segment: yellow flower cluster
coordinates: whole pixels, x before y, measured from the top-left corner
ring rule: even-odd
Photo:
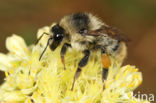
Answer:
[[[39,45],[33,45],[27,46],[22,38],[16,35],[7,38],[6,42],[6,46],[9,52],[8,54],[0,53],[0,70],[5,72],[6,77],[4,83],[0,87],[0,103],[150,103],[147,101],[141,100],[134,98],[132,94],[134,89],[140,85],[142,81],[142,75],[135,66],[128,65],[121,67],[120,64],[112,60],[112,64],[109,70],[108,77],[105,83],[105,89],[102,88],[104,84],[101,79],[101,74],[102,68],[101,70],[100,52],[94,53],[89,60],[89,63],[84,67],[80,76],[76,82],[75,81],[75,86],[73,91],[71,91],[71,88],[75,71],[77,67],[78,61],[82,58],[83,54],[75,50],[71,50],[69,49],[65,57],[66,70],[65,71],[62,62],[61,64],[60,54],[60,50],[61,46],[59,47],[53,52],[48,48],[46,52],[41,61],[39,61],[39,57],[45,46],[46,45],[47,37],[43,37]],[[49,27],[44,27],[38,31],[38,36],[45,32],[49,32]]]

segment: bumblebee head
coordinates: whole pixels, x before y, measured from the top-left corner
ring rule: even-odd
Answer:
[[[52,26],[49,33],[43,33],[37,40],[36,44],[38,44],[38,43],[43,36],[44,34],[49,35],[49,40],[48,38],[46,46],[41,55],[39,59],[40,61],[42,57],[48,47],[48,45],[53,52],[61,43],[64,37],[65,30],[60,26],[58,25],[60,24],[55,24],[53,25]]]
[[[63,27],[64,27],[66,31],[70,34],[79,33],[77,34],[82,34],[82,35],[88,32],[89,31],[95,30],[99,29],[102,25],[104,25],[102,21],[98,18],[97,17],[92,15],[93,14],[87,13],[77,13],[73,14],[66,16],[62,19],[61,20],[59,24]]]
[[[52,39],[53,38],[52,44],[50,46],[51,50],[55,50],[59,45],[62,41],[64,37],[65,30],[60,26],[58,25],[60,24],[58,24],[54,25],[51,29],[51,31],[53,35]]]

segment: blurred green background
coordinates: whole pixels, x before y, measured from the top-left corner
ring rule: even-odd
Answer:
[[[156,93],[156,79],[155,81],[156,75],[156,36],[156,0],[93,0],[95,1],[87,0],[0,0],[0,42],[1,40],[0,47],[0,52],[7,53],[5,46],[5,39],[13,33],[20,35],[25,38],[28,45],[35,42],[36,38],[36,33],[38,29],[46,25],[50,25],[53,21],[59,21],[63,16],[71,13],[80,12],[90,12],[99,16],[105,22],[110,25],[115,26],[121,29],[131,40],[128,45],[128,56],[125,63],[127,64],[136,65],[142,71],[143,75],[143,84],[135,91],[141,91],[141,93]],[[3,73],[0,73],[0,78],[1,76],[0,82],[2,83],[4,75]]]

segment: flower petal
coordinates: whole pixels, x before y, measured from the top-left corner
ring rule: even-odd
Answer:
[[[1,93],[3,93],[3,95],[1,95],[0,100],[3,100],[1,101],[0,102],[3,103],[16,103],[24,101],[25,97],[26,98],[20,91],[16,91],[10,92],[2,91],[0,90]]]
[[[7,55],[0,53],[0,70],[4,71],[8,71],[12,66],[10,62],[11,62],[11,61]]]
[[[6,48],[13,54],[26,59],[29,53],[29,51],[23,39],[24,38],[20,38],[22,37],[16,35],[12,35],[12,36],[7,38],[6,43]]]

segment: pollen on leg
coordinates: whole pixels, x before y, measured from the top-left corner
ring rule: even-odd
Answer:
[[[104,68],[108,68],[111,64],[111,61],[108,55],[104,54],[101,55],[102,63],[102,64]]]

